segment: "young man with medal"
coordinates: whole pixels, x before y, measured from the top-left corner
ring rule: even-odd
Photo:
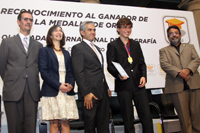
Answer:
[[[134,39],[129,39],[129,35],[131,34],[132,28],[132,22],[127,18],[122,18],[118,20],[117,25],[117,33],[119,34],[119,38],[118,38],[112,42],[109,43],[107,47],[107,58],[108,70],[111,75],[115,78],[115,90],[117,94],[124,123],[124,129],[125,133],[135,133],[134,124],[133,122],[134,118],[133,106],[132,100],[134,100],[134,103],[136,107],[139,118],[141,121],[143,129],[143,133],[153,133],[153,126],[151,114],[149,106],[149,103],[147,95],[145,88],[146,80],[146,66],[141,48],[139,42],[132,40]],[[112,61],[117,62],[121,65],[128,75],[129,77],[128,79],[127,76],[122,77],[114,66],[113,67]]]

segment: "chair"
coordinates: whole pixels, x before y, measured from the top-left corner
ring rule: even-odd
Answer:
[[[79,119],[78,120],[70,121],[70,129],[75,129],[80,130],[84,129],[84,117],[82,107],[82,101],[80,100],[76,100],[78,111],[79,115]]]
[[[47,123],[43,122],[40,122],[39,125],[39,133],[47,133]]]
[[[38,109],[38,113],[37,120],[39,124],[39,133],[47,133],[47,123],[43,121],[42,121],[41,117],[42,113],[41,110],[41,106],[39,106]]]
[[[120,107],[117,96],[112,96],[109,101],[110,103],[110,117],[111,129],[111,133],[115,133],[115,131],[114,126],[117,125],[124,125],[124,124],[121,114]],[[159,107],[158,104],[157,104],[154,102],[149,102],[150,110],[151,108],[152,117],[153,119],[157,118],[161,119],[161,112]],[[138,119],[134,119],[134,124],[137,124],[142,122]]]
[[[111,133],[115,133],[115,131],[114,126],[117,125],[124,125],[124,124],[121,114],[120,107],[117,96],[113,96],[109,98],[110,106],[110,117],[111,129]],[[138,119],[134,119],[134,124],[136,124],[140,123],[140,120]]]
[[[152,108],[150,107],[152,114],[153,118],[158,118],[160,117],[162,129],[163,133],[165,133],[164,122],[164,120],[171,119],[178,119],[178,115],[176,114],[174,110],[174,106],[172,102],[172,100],[170,96],[165,94],[152,94],[152,90],[154,91],[159,89],[154,88],[152,89],[146,89],[147,91],[148,96],[150,104],[151,102],[152,104],[152,102],[157,104],[158,106],[155,112],[155,108]],[[163,93],[164,88],[161,88]]]

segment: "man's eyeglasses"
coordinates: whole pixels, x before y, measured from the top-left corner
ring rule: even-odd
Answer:
[[[28,20],[32,22],[33,22],[33,19],[31,18],[23,18],[22,21],[28,21]]]
[[[130,26],[121,26],[122,29],[132,29],[132,27]]]
[[[180,33],[176,32],[174,33],[169,33],[169,36],[178,35]]]

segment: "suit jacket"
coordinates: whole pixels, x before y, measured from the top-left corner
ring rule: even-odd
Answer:
[[[27,55],[26,53],[20,38],[19,35],[10,38],[4,39],[3,38],[0,48],[0,74],[2,79],[4,83],[3,90],[3,100],[6,101],[18,101],[21,97],[24,91],[24,89],[26,81],[26,76],[27,76],[30,92],[34,101],[39,101],[40,97],[39,95],[40,93],[40,88],[39,77],[38,72],[39,74],[38,65],[38,56],[39,50],[42,46],[42,44],[37,41],[33,40],[30,36],[30,41]]]
[[[57,96],[58,92],[59,92],[59,88],[61,84],[59,81],[59,65],[57,57],[52,47],[47,47],[49,46],[42,48],[41,48],[39,52],[39,70],[41,74],[41,76],[44,81],[42,86],[41,95],[42,96],[47,96],[51,97],[53,96]],[[68,51],[67,51],[63,49],[62,50],[64,56],[66,72],[65,83],[69,83],[70,84],[74,87],[74,79],[72,71],[71,62],[70,56]],[[71,90],[71,91],[66,94],[70,95],[74,95],[74,89]]]
[[[187,84],[189,85],[190,89],[196,89],[200,88],[200,76],[197,70],[198,66],[199,68],[200,61],[199,57],[193,45],[191,44],[181,44],[180,47],[180,55],[174,46],[168,46],[163,48],[159,50],[160,56],[160,63],[161,67],[166,73],[165,92],[166,93],[176,93],[180,92],[184,90],[184,86],[183,79],[178,76],[178,71],[179,71],[185,68],[189,68],[191,70],[189,82],[188,80]]]
[[[129,39],[130,43],[130,54],[133,59],[133,63],[131,65],[128,61],[128,54],[124,45],[120,38],[117,39],[107,45],[107,58],[108,70],[111,75],[115,77],[115,91],[118,91],[131,90],[134,85],[133,81],[138,87],[140,80],[141,77],[145,77],[146,79],[146,66],[141,48],[139,42]],[[123,81],[120,80],[118,76],[119,73],[114,66],[113,67],[112,61],[117,62],[121,65],[129,76],[129,77],[127,80]]]
[[[101,99],[106,86],[107,90],[108,89],[108,85],[107,85],[104,73],[104,64],[101,65],[101,64],[95,52],[83,41],[82,42],[78,44],[73,46],[72,49],[71,57],[72,59],[72,65],[75,79],[78,86],[78,92],[80,101],[81,100],[83,100],[84,96],[85,96],[90,93],[93,93],[98,99],[99,100]],[[100,54],[100,49],[96,46],[95,46],[99,52]],[[102,63],[103,61],[103,57],[101,53],[101,55],[102,59]],[[103,80],[104,78],[104,82]]]

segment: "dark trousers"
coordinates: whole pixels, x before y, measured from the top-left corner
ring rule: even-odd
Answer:
[[[94,100],[93,98],[93,108],[91,109],[86,109],[85,105],[84,107],[84,101],[83,103],[84,121],[84,127],[85,133],[95,133],[95,127],[97,127],[97,133],[109,133],[109,108],[108,93],[106,88],[103,95],[103,96],[101,100]]]
[[[149,103],[146,91],[144,88],[139,88],[136,86],[130,91],[121,91],[117,92],[118,98],[120,104],[120,108],[122,115],[124,123],[124,127],[125,133],[135,133],[134,123],[133,122],[134,118],[133,105],[132,100],[134,100],[134,103],[140,120],[143,128],[143,133],[153,133],[153,125],[152,118],[150,110]]]
[[[36,126],[37,112],[38,102],[33,101],[33,100],[28,87],[28,84],[27,81],[24,90],[24,92],[20,100],[18,101],[4,101],[4,106],[6,114],[7,120],[8,129],[8,133],[36,133]]]

